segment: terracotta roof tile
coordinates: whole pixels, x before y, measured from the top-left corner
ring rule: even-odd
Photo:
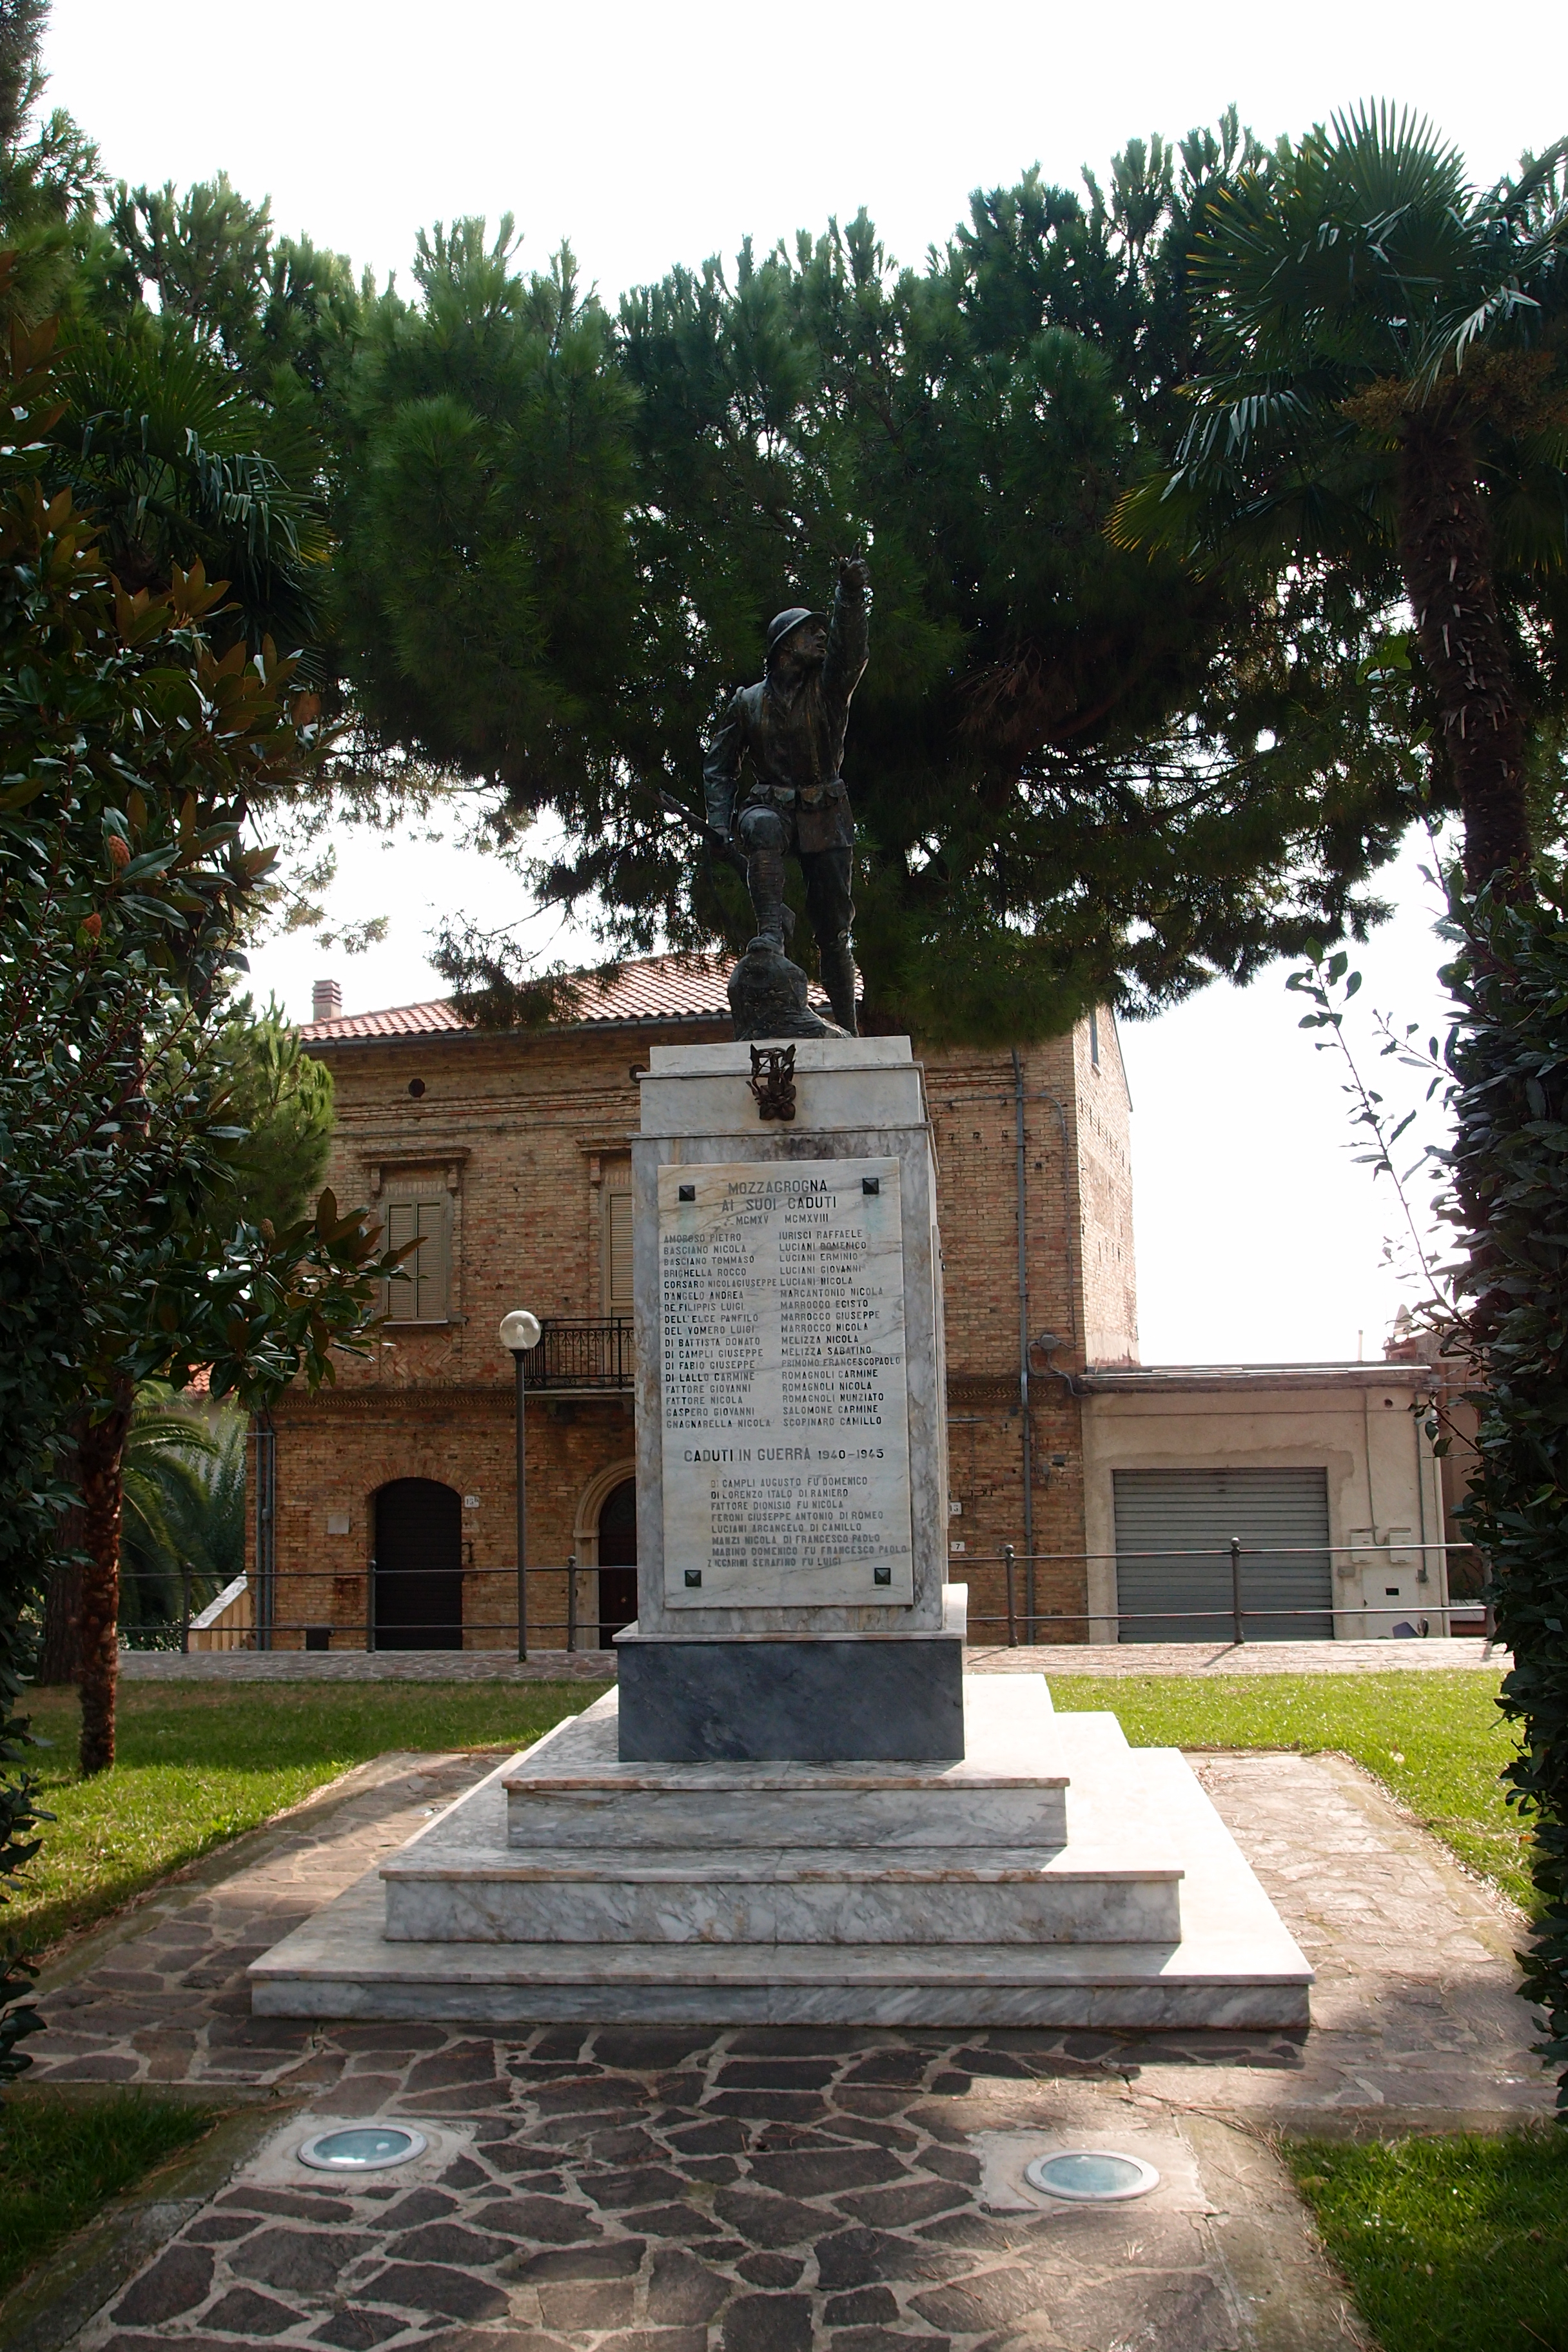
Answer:
[[[448,1002],[434,1001],[359,1014],[345,1014],[301,1024],[298,1033],[304,1042],[317,1042],[336,1039],[365,1039],[459,1032],[462,1026]]]
[[[728,958],[666,956],[624,963],[606,982],[591,972],[579,975],[576,1020],[552,1025],[592,1025],[719,1017],[728,1013],[727,982],[733,960]],[[463,1034],[465,1027],[448,1001],[440,1000],[357,1014],[342,1014],[301,1025],[298,1033],[304,1043]],[[826,1003],[820,991],[812,989],[813,1002]]]

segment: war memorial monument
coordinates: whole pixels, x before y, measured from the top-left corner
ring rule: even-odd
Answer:
[[[371,2019],[945,2026],[1290,2027],[1307,2022],[1310,1969],[1179,1753],[1130,1748],[1111,1714],[1054,1714],[1042,1675],[964,1675],[965,1588],[950,1584],[942,1282],[931,1124],[909,1039],[855,1035],[851,814],[840,771],[851,695],[867,664],[866,565],[847,561],[828,617],[795,606],[771,625],[765,678],[733,698],[704,770],[710,836],[745,868],[757,930],[731,982],[735,1043],[653,1049],[633,1151],[639,1567],[637,1620],[617,1637],[618,1685],[495,1772],[250,1969],[257,2013]],[[816,1015],[790,949],[786,859],[798,856],[834,1023]]]

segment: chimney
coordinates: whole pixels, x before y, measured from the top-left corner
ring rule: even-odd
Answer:
[[[329,978],[316,981],[313,985],[312,999],[312,1022],[321,1023],[336,1017],[342,1013],[342,988],[337,980]]]

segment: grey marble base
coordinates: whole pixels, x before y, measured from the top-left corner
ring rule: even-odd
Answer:
[[[859,1947],[851,1956],[829,1947],[771,1948],[763,1965],[745,1948],[457,1946],[389,1942],[382,1933],[379,1883],[369,1877],[249,1969],[255,2016],[458,2022],[507,2029],[557,2021],[582,2023],[886,2027],[1287,2030],[1309,2025],[1310,1970],[1280,1930],[1281,1953],[1239,1937],[1190,1948],[1043,1945],[1032,1951]]]
[[[686,1764],[629,1773],[606,1755],[615,1694],[505,1765],[249,1968],[257,2015],[458,2020],[498,2026],[548,2020],[868,2026],[1289,2027],[1307,2023],[1311,1971],[1183,1759],[1172,1750],[1129,1750],[1112,1716],[1054,1715],[1024,1678],[970,1678],[973,1759],[945,1771],[839,1765],[828,1776]],[[648,1842],[658,1814],[631,1813],[617,1842],[616,1804],[665,1793],[682,1807],[711,1776],[712,1828],[735,1839],[739,1813],[799,1780],[803,1847]],[[995,1844],[1033,1769],[1042,1799],[1066,1799],[1066,1843],[1021,1852]],[[539,1807],[551,1821],[575,1796],[600,1816],[591,1844],[521,1845],[512,1840]],[[890,1844],[858,1806],[877,1797],[907,1831],[924,1810],[926,1845]]]
[[[619,1756],[616,1695],[607,1694],[577,1716],[566,1718],[502,1775],[511,1849],[578,1851],[603,1846],[695,1854],[716,1848],[906,1851],[914,1848],[1059,1850],[1067,1842],[1067,1771],[1058,1749],[1055,1717],[1041,1676],[989,1677],[984,1705],[967,1709],[965,1757],[921,1760],[628,1762]],[[453,1816],[450,1842],[461,1837],[461,1814]]]
[[[619,1757],[627,1762],[773,1761],[833,1762],[841,1759],[958,1760],[964,1757],[963,1646],[960,1640],[942,1636],[919,1640],[631,1642],[618,1643]]]
[[[695,1944],[747,1946],[926,1946],[939,1919],[944,1939],[974,1947],[1037,1946],[1049,1943],[1174,1944],[1180,1940],[1180,1868],[1155,1850],[1135,1863],[1117,1853],[1076,1853],[1073,1862],[998,1848],[974,1859],[946,1848],[876,1852],[708,1848],[692,1856],[643,1856],[622,1846],[564,1853],[560,1849],[509,1850],[477,1863],[440,1852],[384,1865],[386,1937],[395,1942],[602,1945]]]

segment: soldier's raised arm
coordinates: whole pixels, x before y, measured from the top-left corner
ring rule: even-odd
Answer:
[[[744,709],[742,693],[737,693],[731,699],[720,728],[708,749],[704,759],[703,778],[707,820],[710,829],[729,838],[744,748]]]
[[[867,667],[868,654],[868,598],[870,574],[864,557],[840,559],[832,614],[830,617],[824,676],[824,693],[847,707]]]

